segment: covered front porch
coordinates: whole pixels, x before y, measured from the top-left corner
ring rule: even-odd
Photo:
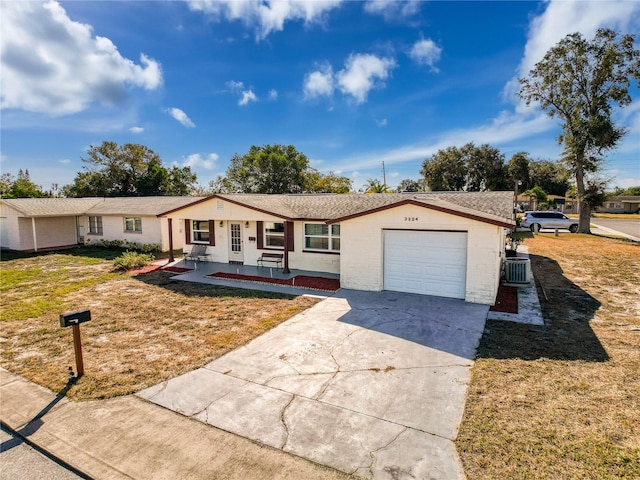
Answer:
[[[329,296],[334,294],[339,288],[339,274],[292,269],[288,273],[284,273],[282,268],[267,266],[263,267],[216,262],[188,260],[182,258],[168,262],[164,259],[162,267],[167,270],[176,270],[189,269],[185,272],[177,272],[172,279],[176,280],[203,283],[234,288],[240,288],[294,295],[312,295]]]

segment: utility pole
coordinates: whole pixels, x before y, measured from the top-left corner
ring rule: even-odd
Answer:
[[[385,187],[387,187],[386,178],[386,173],[384,161],[382,161],[383,180],[383,183]]]

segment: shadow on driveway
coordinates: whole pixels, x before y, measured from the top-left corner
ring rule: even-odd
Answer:
[[[556,360],[579,360],[597,362],[609,361],[609,356],[592,329],[589,322],[594,318],[596,312],[600,307],[600,302],[564,276],[560,265],[552,259],[536,255],[530,256],[536,279],[544,279],[542,283],[537,280],[536,284],[545,322],[545,326],[535,326],[496,321],[489,321],[478,350],[478,357],[502,359],[515,358],[530,360],[545,358]]]

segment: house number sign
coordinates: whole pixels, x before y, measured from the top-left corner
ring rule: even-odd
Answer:
[[[417,217],[404,217],[404,221],[407,222],[414,222],[419,221],[419,218]]]

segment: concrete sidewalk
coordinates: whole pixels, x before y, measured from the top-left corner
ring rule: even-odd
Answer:
[[[335,480],[352,478],[336,471],[187,418],[132,396],[107,400],[76,403],[69,400],[0,368],[0,420],[40,447],[91,477],[97,479],[139,479],[250,480],[254,479],[287,480]]]

